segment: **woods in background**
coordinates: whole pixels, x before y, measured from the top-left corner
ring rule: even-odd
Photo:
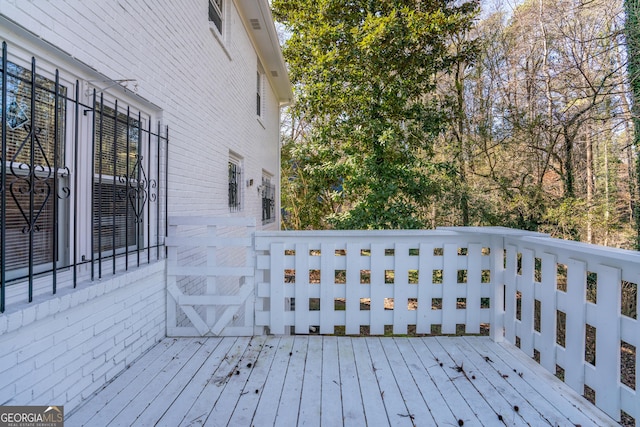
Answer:
[[[446,1],[287,1],[273,1],[275,16],[292,32],[284,49],[298,97],[285,122],[282,161],[284,226],[290,228],[413,228],[449,225],[497,225],[546,232],[554,236],[631,249],[638,244],[638,143],[635,136],[632,86],[637,85],[636,68],[628,61],[627,40],[633,37],[622,0],[526,0],[510,13],[480,11],[478,4]]]

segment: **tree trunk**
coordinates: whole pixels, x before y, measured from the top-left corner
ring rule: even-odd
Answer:
[[[636,233],[636,249],[640,251],[640,199],[640,156],[640,65],[640,7],[637,0],[624,0],[626,18],[625,31],[627,43],[628,69],[632,92],[632,109],[635,132],[634,141],[636,158],[635,195],[636,197],[634,209],[634,213]]]
[[[593,169],[593,147],[591,134],[591,130],[589,128],[585,134],[586,144],[586,188],[587,196],[586,194],[587,202],[587,243],[593,243],[593,203],[594,188]]]
[[[470,222],[468,201],[467,168],[466,153],[464,141],[465,139],[465,120],[464,75],[465,63],[459,62],[456,67],[455,78],[455,84],[457,95],[457,99],[456,112],[458,144],[457,150],[458,158],[458,173],[460,181],[460,206],[463,226],[468,226]]]

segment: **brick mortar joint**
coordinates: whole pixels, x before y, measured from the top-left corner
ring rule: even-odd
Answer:
[[[8,313],[0,314],[0,335],[25,327],[36,322],[44,321],[53,316],[81,306],[85,304],[126,287],[139,283],[141,277],[147,278],[166,271],[166,260],[160,260],[150,265],[105,279],[89,282],[87,287],[80,289],[65,289],[63,294],[50,295],[44,300],[30,303]],[[36,314],[41,311],[48,311],[48,314],[41,318]],[[99,286],[104,286],[104,292],[93,291]],[[35,315],[24,315],[35,310]],[[141,270],[145,270],[145,275],[141,276]],[[129,276],[132,280],[123,280]],[[14,325],[16,321],[20,325]]]

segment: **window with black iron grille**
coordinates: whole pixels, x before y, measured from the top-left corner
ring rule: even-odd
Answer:
[[[275,186],[271,182],[270,178],[263,177],[261,190],[262,194],[262,220],[263,224],[271,223],[275,221]]]
[[[222,34],[222,27],[223,17],[222,13],[223,11],[223,0],[209,0],[209,10],[208,15],[209,21],[213,23],[220,34]]]
[[[0,256],[0,261],[9,269],[26,274],[30,264],[35,266],[50,265],[59,257],[55,248],[57,235],[54,218],[61,200],[56,197],[58,192],[68,185],[68,169],[64,169],[64,137],[66,114],[65,103],[66,87],[16,64],[6,61],[6,80],[2,84],[4,103],[7,107],[0,160],[3,165],[3,239],[5,249]]]
[[[141,121],[122,112],[116,114],[115,109],[98,102],[95,107],[95,127],[93,202],[93,251],[107,251],[120,250],[129,247],[136,248],[138,241],[138,237],[142,232],[140,225],[144,218],[140,214],[140,205],[146,201],[135,193],[145,185],[144,159],[139,150]]]
[[[87,104],[80,100],[80,82],[49,68],[38,69],[35,58],[30,64],[9,60],[7,43],[2,43],[2,55],[0,67],[1,122],[0,174],[0,312],[4,311],[7,285],[26,282],[29,302],[33,297],[35,275],[50,276],[54,294],[59,282],[75,287],[79,280],[102,278],[108,269],[112,274],[153,259],[160,259],[166,225],[166,198],[168,129],[162,136],[160,124],[152,131],[151,116],[113,99],[108,102],[94,90],[83,94],[92,100]]]
[[[229,207],[232,212],[240,210],[241,206],[241,196],[240,192],[241,172],[240,166],[238,162],[234,160],[230,160],[228,163],[228,201]]]

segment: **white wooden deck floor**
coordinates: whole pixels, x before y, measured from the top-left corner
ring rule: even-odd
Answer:
[[[502,426],[604,426],[617,424],[514,347],[495,343],[486,337],[430,337],[426,338],[281,336],[246,338],[166,339],[154,347],[117,378],[65,419],[67,426],[137,425],[142,426],[296,426]]]

